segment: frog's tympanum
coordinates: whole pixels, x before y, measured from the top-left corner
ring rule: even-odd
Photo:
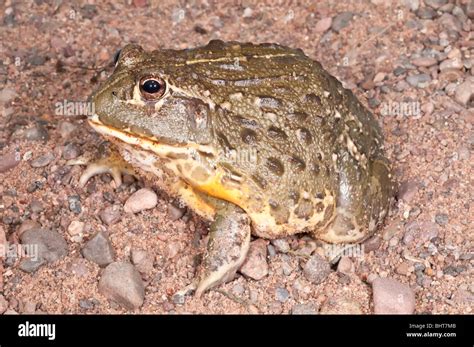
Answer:
[[[89,118],[90,125],[114,144],[121,156],[138,174],[150,177],[169,194],[179,198],[198,214],[211,222],[209,244],[194,286],[197,295],[233,277],[245,259],[252,235],[269,239],[279,238],[298,233],[309,233],[315,238],[331,243],[357,243],[372,235],[386,216],[395,189],[388,161],[384,155],[382,131],[377,122],[349,90],[343,88],[340,82],[325,71],[319,63],[308,58],[302,51],[274,44],[258,44],[212,41],[208,45],[194,49],[145,51],[138,45],[127,45],[119,54],[114,73],[92,97],[96,113]],[[104,171],[103,164],[92,164],[82,178],[82,183],[95,173]],[[111,169],[116,179],[120,181],[116,167]]]

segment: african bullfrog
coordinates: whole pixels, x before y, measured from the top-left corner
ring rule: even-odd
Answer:
[[[383,222],[394,194],[394,184],[389,163],[384,154],[383,135],[377,122],[349,90],[322,68],[321,64],[307,57],[302,51],[275,44],[254,44],[213,40],[203,47],[181,50],[164,49],[148,52],[137,45],[129,44],[120,51],[113,74],[91,97],[95,107],[95,114],[88,119],[90,125],[113,144],[127,164],[116,160],[91,164],[81,178],[82,185],[94,174],[108,170],[120,184],[120,171],[135,170],[136,174],[152,178],[158,186],[172,196],[180,199],[196,213],[211,222],[209,242],[199,274],[192,285],[198,296],[208,289],[232,278],[245,259],[252,235],[269,239],[279,238],[298,233],[309,233],[315,238],[331,243],[358,243],[371,236]]]

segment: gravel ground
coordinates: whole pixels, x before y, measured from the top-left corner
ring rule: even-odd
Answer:
[[[4,1],[0,4],[0,48],[0,245],[4,251],[0,256],[0,313],[266,313],[270,314],[353,313],[472,313],[474,299],[473,270],[472,164],[474,100],[474,0],[356,1],[346,2],[316,1],[194,1],[185,5],[166,1],[127,0],[125,5],[109,1]],[[207,240],[208,225],[154,187],[152,182],[142,182],[128,176],[116,190],[109,175],[94,177],[83,190],[77,184],[84,167],[66,165],[67,161],[95,151],[101,140],[86,124],[83,116],[60,114],[60,104],[84,100],[112,70],[113,54],[127,42],[138,42],[147,49],[193,47],[215,39],[278,43],[302,49],[350,88],[379,119],[386,137],[386,147],[401,185],[397,203],[383,230],[355,251],[329,263],[325,245],[304,236],[271,241],[254,239],[248,263],[233,281],[205,294],[201,300],[174,294],[192,280]],[[20,252],[35,253],[24,245],[36,243],[38,258],[19,257]]]

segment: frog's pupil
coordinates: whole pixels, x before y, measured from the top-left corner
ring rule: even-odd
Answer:
[[[153,94],[158,92],[161,88],[161,86],[159,82],[155,80],[147,80],[147,81],[143,83],[142,88],[146,93]]]

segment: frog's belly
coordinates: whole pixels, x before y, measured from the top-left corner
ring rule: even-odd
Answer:
[[[193,182],[191,177],[180,177],[180,173],[175,171],[176,164],[166,158],[162,158],[155,154],[135,146],[115,141],[124,159],[134,167],[152,175],[154,183],[170,195],[179,198],[195,212],[208,220],[214,219],[215,213],[215,206],[205,197],[209,196],[231,202],[242,208],[249,216],[252,222],[252,231],[255,236],[272,239],[303,232],[318,230],[324,230],[333,219],[335,215],[335,206],[333,197],[328,191],[323,199],[310,198],[313,206],[321,206],[318,210],[314,210],[310,217],[300,219],[295,212],[296,207],[289,210],[284,221],[276,217],[267,199],[255,192],[255,187],[250,187],[243,184],[238,187],[230,185],[223,184],[222,176],[219,172],[205,181]]]

